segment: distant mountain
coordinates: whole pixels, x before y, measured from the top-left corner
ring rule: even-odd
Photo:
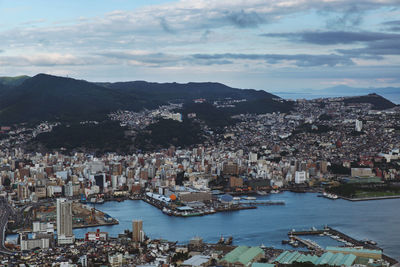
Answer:
[[[208,102],[227,98],[238,99],[246,99],[247,101],[237,105],[237,111],[230,111],[231,115],[239,112],[248,113],[265,113],[275,111],[285,112],[291,109],[292,102],[274,100],[277,96],[266,92],[249,89],[235,89],[219,83],[189,83],[185,84],[171,83],[151,83],[142,81],[110,83],[95,83],[79,80],[42,74],[29,78],[23,77],[11,79],[3,79],[4,83],[0,83],[0,123],[8,123],[31,122],[47,120],[53,120],[78,121],[95,119],[100,121],[109,112],[120,109],[138,111],[144,108],[153,108],[171,101],[187,102],[197,98],[206,98]],[[22,80],[24,81],[17,85]]]
[[[374,87],[368,88],[356,88],[343,85],[340,85],[332,87],[321,90],[315,90],[315,91],[333,94],[337,94],[346,95],[350,94],[359,95],[363,95],[373,93],[380,94],[378,95],[387,94],[399,94],[400,96],[400,88],[392,87],[372,88]]]
[[[351,87],[344,85],[339,85],[332,87],[318,90],[316,89],[295,89],[288,92],[276,92],[274,93],[284,98],[297,99],[302,98],[309,99],[325,97],[330,97],[353,96],[361,96],[373,93],[380,95],[394,103],[400,104],[400,87],[382,87],[378,88],[374,87],[366,88],[359,88]]]
[[[0,83],[1,85],[10,86],[17,86],[23,83],[26,79],[30,78],[29,76],[23,75],[22,76],[8,77],[0,77]]]
[[[396,106],[395,104],[383,97],[379,95],[372,93],[374,94],[369,94],[364,96],[350,97],[345,99],[344,102],[348,104],[353,103],[367,103],[372,104],[374,110],[382,110],[392,108]]]

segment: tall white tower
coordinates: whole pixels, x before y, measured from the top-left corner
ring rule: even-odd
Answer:
[[[74,236],[72,230],[72,202],[64,198],[58,198],[57,201],[57,237],[58,243],[59,245],[66,244],[73,244],[74,242]]]

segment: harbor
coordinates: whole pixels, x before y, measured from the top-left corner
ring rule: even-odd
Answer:
[[[298,231],[292,230],[288,233],[289,239],[294,242],[289,242],[289,244],[297,244],[295,243],[301,244],[309,249],[314,251],[319,252],[323,251],[323,248],[315,242],[311,240],[302,237],[313,235],[326,236],[336,240],[342,243],[344,248],[361,248],[379,251],[383,251],[383,249],[379,247],[375,241],[369,240],[358,240],[336,229],[332,228],[326,225],[323,229],[317,229],[313,227],[312,229],[303,231]],[[398,263],[395,259],[388,256],[382,253],[382,258],[392,264]]]
[[[219,212],[229,212],[252,209],[257,209],[257,206],[268,206],[285,205],[284,201],[259,200],[255,197],[251,197],[235,198],[225,195],[219,199],[214,199],[210,202],[206,204],[202,203],[188,203],[188,205],[179,205],[173,201],[171,199],[161,195],[152,193],[147,193],[145,194],[138,194],[130,197],[131,200],[141,200],[157,208],[167,215],[179,217],[188,217],[210,215]]]
[[[256,198],[261,201],[285,201],[285,206],[274,205],[270,206],[259,205],[256,209],[249,209],[232,212],[217,212],[211,215],[203,216],[184,217],[161,215],[162,209],[143,201],[136,201],[142,198],[136,196],[131,200],[106,202],[96,207],[119,221],[118,225],[98,227],[83,229],[73,229],[76,237],[83,237],[87,231],[94,231],[99,228],[110,233],[110,236],[117,236],[126,229],[130,229],[133,218],[141,218],[146,224],[146,233],[153,238],[161,238],[183,242],[187,242],[195,235],[201,236],[207,243],[216,243],[221,235],[226,236],[234,236],[234,245],[259,245],[264,244],[282,249],[294,248],[287,244],[282,244],[282,240],[287,234],[289,229],[308,229],[313,225],[321,230],[326,225],[343,233],[351,233],[354,240],[374,240],[384,250],[384,254],[400,260],[400,253],[398,246],[400,239],[399,235],[393,235],[400,220],[400,214],[392,212],[399,206],[399,199],[391,199],[378,201],[358,202],[352,202],[339,199],[335,201],[317,197],[317,193],[308,193],[302,194],[285,191],[279,194],[273,194]],[[331,245],[336,246],[341,244],[330,241],[319,243],[322,247]],[[341,224],[341,217],[347,217],[350,223],[345,225]],[[308,230],[308,232],[317,236],[321,233]],[[386,220],[380,219],[386,214],[391,214]],[[187,220],[190,220],[191,226],[187,226]],[[371,229],[383,229],[379,231],[371,231]],[[176,232],[172,229],[181,229]]]

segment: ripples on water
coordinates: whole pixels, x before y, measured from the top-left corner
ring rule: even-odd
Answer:
[[[313,226],[319,228],[327,225],[337,229],[357,239],[370,239],[376,241],[384,249],[385,253],[400,258],[400,199],[357,202],[351,202],[343,200],[331,200],[317,197],[317,194],[308,193],[306,194],[286,192],[262,197],[258,199],[273,200],[282,200],[286,201],[286,206],[260,206],[254,210],[244,210],[236,212],[227,212],[199,217],[184,218],[167,216],[156,208],[141,201],[107,202],[97,208],[120,220],[120,225],[100,227],[101,230],[109,232],[111,236],[115,236],[127,229],[132,229],[132,219],[142,219],[145,232],[152,238],[162,238],[172,241],[186,242],[195,236],[201,236],[205,242],[217,242],[221,235],[226,236],[233,236],[234,244],[251,245],[260,245],[273,246],[277,248],[290,248],[281,244],[282,239],[287,239],[287,234],[291,229],[302,230],[309,229]],[[87,231],[91,231],[98,228],[74,229],[75,236],[82,238]],[[332,245],[328,242],[322,246]]]

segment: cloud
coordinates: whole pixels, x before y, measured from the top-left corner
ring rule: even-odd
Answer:
[[[165,32],[169,33],[173,33],[173,34],[177,32],[174,30],[173,30],[164,17],[160,19],[160,25]]]
[[[264,16],[259,15],[257,12],[253,11],[249,12],[245,12],[244,10],[240,10],[239,12],[233,12],[227,15],[228,20],[232,22],[233,24],[234,25],[240,28],[247,28],[256,27],[261,24],[266,23],[267,21],[266,17]]]
[[[400,20],[397,20],[393,21],[388,21],[381,24],[384,25],[386,29],[386,30],[391,31],[396,31],[394,32],[400,31]]]
[[[218,65],[239,64],[244,62],[242,61],[264,62],[271,64],[278,64],[283,62],[287,62],[291,65],[302,67],[325,66],[350,65],[354,65],[354,62],[347,56],[335,55],[337,54],[319,55],[298,54],[294,55],[274,54],[236,54],[232,53],[218,54],[200,54],[180,55],[160,53],[147,53],[125,52],[105,52],[96,54],[108,58],[112,58],[128,64],[142,64],[143,66],[158,67],[174,66],[197,65],[201,65],[205,66],[210,65]]]
[[[361,24],[363,19],[364,11],[359,9],[356,4],[348,7],[346,11],[345,9],[342,14],[334,17],[327,20],[326,23],[327,28],[334,29],[351,27],[360,25]]]
[[[394,55],[400,55],[400,39],[394,39],[390,40],[386,40],[378,41],[370,43],[365,47],[364,48],[344,49],[337,49],[337,52],[354,57],[359,57],[364,55],[368,56],[369,55],[373,56]]]
[[[79,57],[69,54],[49,53],[47,54],[40,54],[25,56],[4,56],[0,57],[0,64],[10,66],[70,66],[89,65],[98,64],[101,62],[99,59],[84,57]]]
[[[35,27],[21,27],[6,31],[0,32],[0,38],[5,45],[31,46],[37,44],[37,40],[49,40],[53,47],[79,46],[80,48],[89,47],[93,50],[103,47],[114,48],[120,48],[123,44],[127,47],[131,47],[132,42],[124,43],[127,35],[135,36],[135,45],[141,45],[147,47],[151,45],[157,45],[158,41],[165,43],[165,39],[171,37],[171,33],[180,33],[179,40],[167,40],[171,42],[184,42],[195,35],[200,36],[204,30],[213,30],[225,27],[245,29],[258,27],[265,24],[278,21],[282,18],[291,14],[317,10],[323,10],[323,12],[330,12],[334,10],[336,14],[343,14],[340,20],[345,24],[357,24],[358,19],[352,18],[350,14],[355,12],[359,14],[366,11],[382,7],[400,6],[400,2],[396,0],[291,0],[278,0],[274,1],[256,0],[239,1],[217,0],[183,0],[176,2],[148,6],[132,11],[114,11],[98,17],[81,19],[58,24],[46,24]],[[203,38],[197,38],[199,43],[204,42]]]
[[[322,45],[351,44],[353,43],[364,42],[370,42],[386,40],[400,40],[400,34],[396,34],[376,32],[366,32],[332,31],[328,31],[324,32],[318,31],[313,32],[307,31],[308,32],[290,33],[278,33],[262,34],[262,36],[267,37],[279,37],[286,38],[292,41],[296,42],[300,41],[301,42]]]
[[[346,56],[336,55],[337,54],[319,55],[297,54],[293,55],[273,54],[235,54],[227,53],[225,54],[196,54],[192,56],[194,59],[203,60],[262,60],[270,64],[276,64],[280,63],[284,61],[288,61],[293,62],[294,65],[301,67],[328,66],[347,65],[354,65],[354,63],[351,59]]]

